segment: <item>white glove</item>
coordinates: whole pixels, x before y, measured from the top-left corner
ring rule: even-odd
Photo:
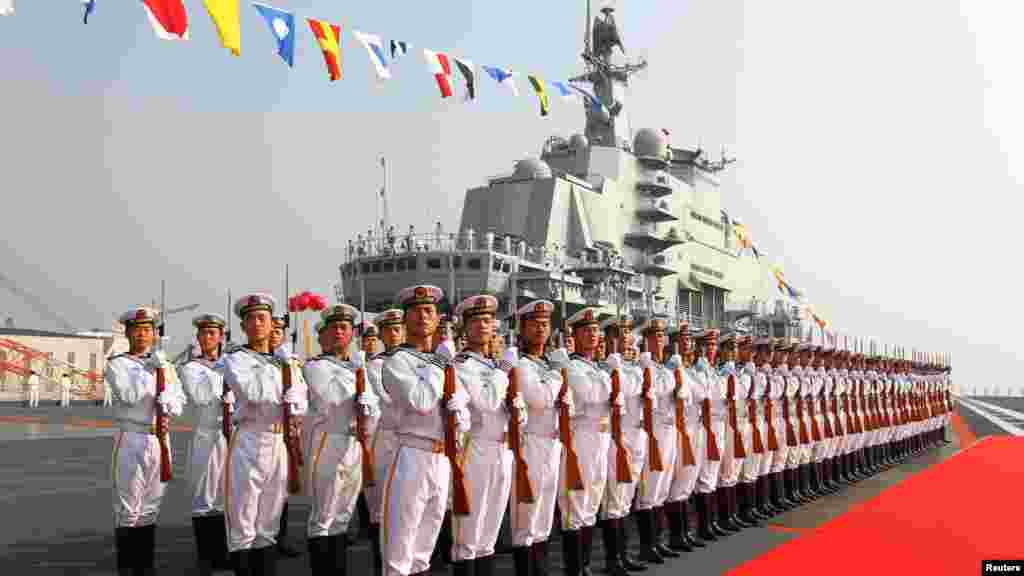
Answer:
[[[236,399],[234,395],[232,390],[229,389],[227,393],[222,397],[222,402],[227,404],[233,407],[236,403]]]
[[[674,370],[683,366],[683,360],[680,354],[675,354],[670,357],[667,365],[670,369]]]
[[[569,354],[565,348],[559,348],[549,353],[549,358],[550,362],[560,368],[567,365],[569,362]]]
[[[446,409],[452,412],[458,412],[463,410],[469,401],[469,397],[463,388],[457,388],[455,393],[452,397],[446,404]]]
[[[166,362],[166,357],[163,351],[157,350],[153,351],[147,359],[145,364],[147,368],[155,370],[161,368]]]
[[[286,362],[291,359],[292,355],[289,343],[286,342],[273,351],[273,355],[277,358]]]
[[[439,344],[435,350],[435,353],[443,357],[450,362],[454,358],[455,354],[454,345],[451,340],[444,340]]]
[[[352,355],[350,361],[353,369],[357,369],[366,366],[365,351],[361,350],[357,350],[355,354]]]
[[[614,353],[609,356],[608,357],[606,362],[609,367],[614,370],[618,370],[622,368],[622,359],[620,353]]]
[[[471,429],[471,417],[469,411],[464,408],[454,411],[456,423],[456,429],[459,439],[460,439],[459,444],[461,448],[461,436]]]
[[[561,405],[567,406],[570,418],[575,417],[575,408],[574,403],[573,396],[571,392],[567,392],[566,394],[561,396],[559,399],[560,406]]]
[[[512,409],[516,411],[517,418],[520,424],[521,425],[525,424],[527,415],[527,406],[521,394],[517,394],[512,401]]]
[[[305,400],[301,394],[293,387],[288,390],[285,394],[283,398],[283,403],[294,404],[301,404]]]
[[[639,361],[641,367],[645,369],[654,367],[654,363],[650,352],[644,352],[640,354]]]
[[[499,369],[507,373],[513,368],[517,367],[519,360],[517,347],[510,347],[504,351],[501,359],[498,364]]]
[[[653,401],[657,399],[657,395],[654,386],[650,386],[644,394],[645,398]]]
[[[676,392],[676,398],[684,401],[690,399],[690,392],[687,386],[680,386]]]

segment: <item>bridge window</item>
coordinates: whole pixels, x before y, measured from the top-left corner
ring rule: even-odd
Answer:
[[[473,258],[468,261],[468,267],[472,270],[480,270],[482,264],[480,258]]]
[[[440,258],[429,258],[427,261],[427,265],[429,269],[441,269],[441,262]]]
[[[410,257],[406,259],[406,265],[409,271],[413,271],[417,269],[417,257]]]
[[[384,261],[381,265],[383,272],[387,273],[394,272],[395,265],[394,262],[389,260],[390,261]]]

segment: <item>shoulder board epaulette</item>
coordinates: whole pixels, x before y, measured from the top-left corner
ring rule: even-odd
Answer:
[[[114,355],[107,359],[110,361],[124,357],[128,357],[133,358],[135,357],[126,352],[122,352],[124,353],[119,353]]]

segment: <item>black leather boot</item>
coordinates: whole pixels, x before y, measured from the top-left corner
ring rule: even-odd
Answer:
[[[474,576],[474,572],[475,564],[474,560],[458,560],[452,562],[452,572],[453,576]]]
[[[629,524],[628,517],[616,519],[615,524],[617,539],[618,555],[623,566],[628,572],[642,572],[648,569],[647,565],[633,558],[629,551]]]
[[[289,506],[286,499],[279,522],[279,533],[277,539],[277,549],[281,555],[291,558],[297,557],[301,555],[301,551],[296,548],[288,542],[288,516]]]
[[[147,576],[155,573],[155,537],[156,525],[148,525],[137,528],[138,532],[138,539],[137,544],[138,548],[136,568],[136,575]]]
[[[321,537],[311,537],[307,539],[307,544],[310,570],[313,576],[327,575],[332,573],[329,560],[330,554],[330,546],[329,537],[325,536]]]
[[[628,576],[628,573],[622,563],[619,553],[619,547],[616,522],[614,519],[607,519],[599,522],[601,528],[603,544],[605,549],[605,572],[612,576]]]
[[[737,500],[739,519],[745,523],[750,527],[760,527],[762,524],[762,519],[759,514],[756,507],[756,492],[754,483],[742,483],[737,485],[734,495]]]
[[[735,533],[731,531],[726,531],[722,525],[722,516],[723,512],[720,497],[720,490],[716,490],[709,494],[709,505],[710,528],[713,533],[720,537],[724,537]]]
[[[735,522],[730,495],[732,490],[731,487],[719,487],[716,492],[717,496],[717,511],[716,515],[719,526],[724,530],[731,533],[736,533],[742,530],[742,527]]]
[[[678,552],[691,552],[693,548],[685,537],[685,531],[683,513],[682,502],[672,502],[666,504],[664,508],[667,516],[669,528],[669,540],[667,546],[672,550]]]
[[[371,523],[368,527],[368,537],[370,542],[371,560],[373,563],[373,572],[374,576],[383,576],[382,553],[380,543],[380,525]]]
[[[665,563],[664,559],[655,549],[655,525],[652,508],[647,510],[636,510],[637,524],[640,540],[640,552],[639,556],[640,560],[648,564],[660,565]]]
[[[548,542],[546,541],[536,542],[530,547],[530,552],[533,576],[548,576],[550,571],[550,566],[548,552]]]
[[[212,576],[214,570],[212,555],[209,549],[210,543],[208,534],[209,530],[205,517],[195,516],[191,519],[195,541],[197,565],[197,571],[200,576]]]
[[[484,557],[477,558],[473,560],[473,566],[474,576],[493,576],[496,556],[492,554]]]
[[[567,530],[562,533],[562,545],[564,572],[566,576],[580,576],[581,572],[581,539],[579,530]]]
[[[115,529],[116,564],[119,576],[134,576],[137,560],[136,555],[138,548],[137,539],[137,528],[129,527],[119,527]]]
[[[348,551],[349,545],[347,533],[342,533],[331,537],[330,549],[333,571],[331,576],[347,576],[348,556]]]
[[[277,546],[269,546],[252,551],[256,560],[251,566],[253,576],[277,576],[279,552]]]
[[[664,505],[652,510],[654,531],[654,543],[656,551],[664,558],[677,558],[681,556],[681,553],[674,551],[667,546],[662,536],[667,529],[667,518]]]
[[[711,529],[710,504],[711,494],[695,494],[696,498],[696,505],[698,524],[698,537],[707,542],[718,541],[718,536],[713,533]]]
[[[232,566],[235,576],[249,576],[254,573],[252,569],[253,555],[251,550],[246,549],[233,552],[230,555]]]
[[[592,576],[591,567],[591,563],[593,547],[593,538],[594,526],[585,526],[580,530],[581,570],[581,576]]]
[[[530,576],[532,571],[532,547],[523,546],[513,547],[512,551],[514,566],[515,576]]]

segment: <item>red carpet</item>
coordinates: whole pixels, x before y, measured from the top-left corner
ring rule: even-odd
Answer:
[[[800,574],[847,574],[859,576],[898,574],[980,574],[982,560],[1024,559],[1024,498],[1020,495],[1024,480],[1024,437],[986,437],[964,451],[886,490],[873,499],[853,507],[845,514],[729,572],[733,575]]]

